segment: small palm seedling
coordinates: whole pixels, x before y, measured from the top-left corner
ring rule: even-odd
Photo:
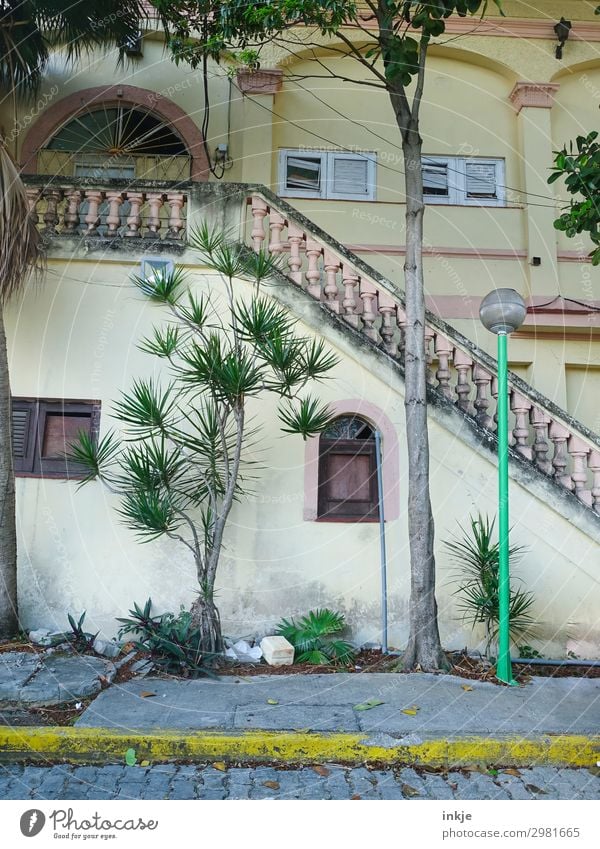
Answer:
[[[452,561],[458,568],[457,578],[458,586],[454,594],[461,597],[460,607],[464,619],[474,627],[479,624],[485,625],[485,652],[488,657],[497,638],[499,629],[499,542],[492,542],[495,521],[479,514],[477,518],[470,517],[470,532],[458,524],[463,534],[443,543]],[[531,612],[534,602],[533,593],[517,587],[511,587],[509,604],[510,638],[514,643],[532,636],[535,631],[535,620]],[[512,546],[509,550],[509,558],[512,567],[524,552],[524,546]]]
[[[295,662],[321,665],[333,663],[348,664],[353,658],[356,653],[355,648],[349,643],[333,636],[342,632],[345,627],[345,620],[344,616],[329,609],[325,608],[311,611],[305,616],[295,620],[282,619],[276,629],[276,634],[285,637],[295,649]]]

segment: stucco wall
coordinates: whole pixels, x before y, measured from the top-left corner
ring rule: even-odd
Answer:
[[[380,636],[378,526],[303,521],[305,445],[301,439],[280,434],[272,401],[253,404],[253,411],[264,424],[261,459],[264,465],[254,494],[233,509],[217,583],[225,633],[234,636],[265,633],[279,618],[327,605],[345,612],[356,641],[376,641]],[[115,499],[95,482],[78,491],[74,482],[20,478],[18,484],[20,606],[26,626],[64,627],[66,612],[88,611],[87,626],[112,635],[116,630],[115,617],[125,615],[131,603],[152,596],[158,610],[176,610],[193,599],[196,575],[187,553],[170,540],[142,545],[115,519]],[[30,287],[20,304],[14,304],[7,314],[13,394],[43,397],[90,398],[102,400],[102,433],[110,427],[110,404],[135,375],[147,374],[154,361],[136,348],[136,343],[161,317],[161,310],[144,302],[127,280],[133,266],[125,261],[51,260],[43,287]],[[543,623],[538,644],[546,654],[564,655],[567,647],[583,656],[600,654],[600,635],[597,630],[599,546],[575,526],[572,518],[522,479],[511,483],[514,541],[530,548],[517,572],[537,596],[536,613]],[[402,381],[385,357],[370,353],[323,319],[317,305],[291,287],[274,291],[301,319],[299,332],[322,334],[342,359],[333,376],[318,392],[326,400],[364,399],[383,410],[396,430],[399,443],[400,517],[386,525],[389,560],[391,644],[402,647],[407,635],[409,580],[406,510],[406,463]],[[441,542],[473,513],[495,513],[495,462],[487,450],[477,446],[456,417],[433,409],[430,423],[432,491],[437,537],[440,622],[444,645],[457,648],[477,644],[477,636],[462,625],[449,581],[452,571]],[[191,269],[194,285],[218,294],[220,283],[197,266]],[[238,283],[238,290],[247,294],[246,284]]]

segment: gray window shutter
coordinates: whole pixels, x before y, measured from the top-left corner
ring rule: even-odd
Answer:
[[[371,188],[369,184],[369,161],[363,157],[333,156],[333,172],[331,176],[331,189],[333,194],[342,196],[359,195],[370,196]]]
[[[422,166],[423,182],[423,191],[425,196],[449,197],[448,172],[448,164],[439,162],[424,162]]]
[[[498,198],[496,171],[496,164],[493,162],[476,162],[467,160],[465,164],[466,174],[466,192],[467,198]]]

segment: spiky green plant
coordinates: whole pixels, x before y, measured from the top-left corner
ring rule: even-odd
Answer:
[[[217,273],[223,286],[212,280],[210,295],[196,293],[189,287],[186,275],[178,269],[157,272],[149,279],[133,278],[141,295],[169,311],[170,323],[156,329],[139,344],[141,349],[163,361],[164,369],[160,378],[138,378],[114,405],[114,415],[121,424],[124,440],[109,432],[97,444],[85,434],[71,448],[70,459],[84,470],[82,485],[97,477],[120,497],[119,517],[144,543],[165,536],[180,543],[194,556],[200,594],[192,607],[194,625],[201,631],[201,649],[210,657],[223,650],[219,612],[214,602],[215,580],[227,521],[234,501],[249,491],[256,464],[245,456],[251,440],[257,441],[258,427],[248,427],[247,402],[272,393],[278,400],[282,432],[310,437],[327,427],[332,417],[330,409],[307,393],[307,386],[326,377],[337,361],[321,342],[296,334],[295,323],[288,310],[261,294],[261,284],[279,272],[277,260],[263,252],[252,253],[244,246],[230,241],[222,232],[202,224],[192,231],[191,240],[205,265]],[[239,294],[239,277],[251,283],[252,296],[244,299]]]
[[[345,620],[344,616],[329,609],[325,608],[311,611],[305,616],[295,620],[282,619],[278,625],[275,633],[286,638],[295,649],[294,659],[296,663],[306,663],[320,665],[333,663],[346,664],[350,662],[356,653],[355,649],[350,643],[332,636],[342,632],[345,628]]]
[[[461,535],[444,542],[444,546],[454,564],[458,567],[456,577],[458,586],[454,593],[461,598],[459,606],[464,620],[469,621],[473,628],[480,624],[485,625],[485,652],[489,656],[498,636],[499,624],[499,541],[493,542],[495,520],[478,514],[477,518],[469,517],[470,529],[466,530],[459,522]],[[515,576],[511,573],[511,586],[509,607],[510,635],[512,643],[533,636],[535,632],[536,621],[531,611],[535,600],[532,592],[514,586]],[[523,546],[510,546],[509,551],[509,561],[512,568],[526,550]]]

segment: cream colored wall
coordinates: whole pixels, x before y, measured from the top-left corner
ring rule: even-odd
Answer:
[[[309,523],[302,521],[304,445],[301,439],[280,434],[272,400],[252,405],[264,425],[264,466],[254,495],[233,509],[217,584],[225,632],[234,636],[267,632],[278,619],[327,604],[345,612],[358,642],[379,639],[379,545],[377,525]],[[66,612],[88,611],[87,626],[114,634],[115,617],[125,615],[130,603],[152,597],[158,610],[175,610],[192,599],[195,586],[194,568],[187,554],[170,541],[142,545],[115,519],[115,499],[94,482],[78,492],[76,482],[19,478],[18,485],[20,605],[26,626],[64,627]],[[147,374],[153,360],[136,349],[136,342],[161,318],[161,310],[145,303],[127,281],[132,266],[125,262],[51,261],[44,287],[30,288],[20,304],[11,306],[7,319],[14,394],[102,400],[101,432],[110,428],[110,404],[135,375]],[[530,546],[519,573],[538,598],[536,613],[543,621],[539,645],[545,653],[564,655],[568,639],[577,641],[578,654],[593,656],[600,653],[600,634],[596,631],[598,546],[541,498],[513,480],[511,490],[515,541]],[[287,296],[298,300],[289,306],[302,318],[300,333],[325,335],[342,362],[318,393],[326,400],[366,399],[383,409],[397,431],[400,447],[401,518],[386,525],[389,560],[391,643],[402,647],[408,634],[409,570],[406,512],[406,467],[403,385],[397,373],[325,324],[314,324],[319,308],[291,290]],[[452,571],[441,542],[474,512],[496,512],[494,458],[466,443],[433,410],[430,424],[433,507],[436,518],[440,620],[443,644],[456,649],[478,641],[461,623],[449,581]],[[194,284],[218,294],[220,284],[197,267],[193,271]],[[248,294],[246,284],[238,283],[239,291]]]

